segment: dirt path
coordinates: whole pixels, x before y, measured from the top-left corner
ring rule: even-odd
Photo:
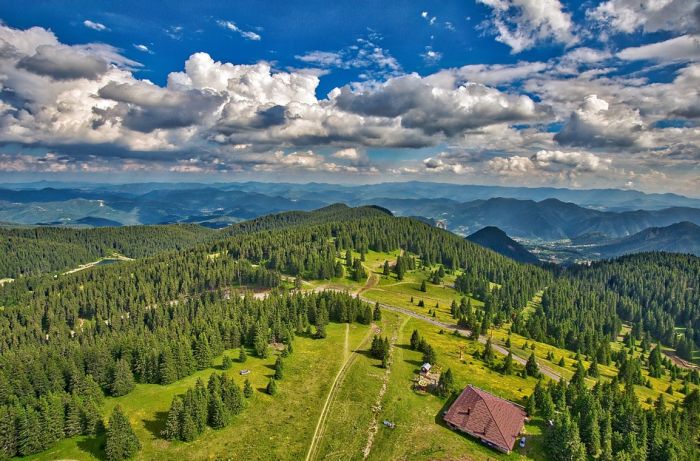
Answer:
[[[380,303],[380,308],[398,312],[423,321],[427,322],[445,329],[449,331],[457,331],[461,336],[468,337],[472,334],[470,330],[458,328],[457,326],[442,322],[434,318],[422,315],[408,309],[398,307]],[[543,365],[538,361],[540,371],[545,375],[557,381],[561,380],[561,375],[549,368]],[[492,349],[496,352],[503,355],[508,355],[508,350],[502,346],[492,343]],[[514,354],[513,354],[513,360],[525,366],[527,360]],[[485,344],[488,338],[484,335],[480,335],[478,339],[480,343]],[[373,301],[361,297],[362,300],[371,304]]]
[[[404,317],[398,328],[394,332],[390,340],[390,360],[388,365],[382,378],[382,385],[377,396],[375,404],[372,408],[373,415],[368,430],[368,437],[367,442],[363,451],[363,459],[367,459],[371,451],[374,439],[379,427],[378,419],[382,408],[382,401],[387,389],[391,371],[391,367],[393,360],[393,350],[400,334],[408,320],[408,317]]]
[[[351,351],[349,341],[349,324],[346,324],[346,331],[344,345],[344,362],[337,374],[333,382],[328,395],[323,405],[322,410],[316,425],[314,434],[311,441],[305,460],[309,461],[317,458],[320,442],[325,432],[326,422],[331,405],[337,394],[347,372],[354,362],[358,355],[357,351],[365,344],[375,331],[375,328],[371,328],[355,350]]]

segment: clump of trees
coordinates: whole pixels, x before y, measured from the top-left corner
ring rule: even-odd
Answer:
[[[388,365],[391,348],[388,338],[385,336],[383,340],[379,335],[375,335],[372,341],[370,349],[370,355],[375,358],[381,360],[383,369],[384,367],[385,369]]]
[[[696,438],[700,433],[700,395],[697,390],[690,392],[681,404],[671,408],[667,406],[662,394],[653,404],[653,408],[646,410],[640,406],[632,384],[621,385],[617,379],[607,382],[599,382],[590,390],[585,385],[584,378],[585,372],[580,372],[569,385],[563,380],[557,383],[551,382],[546,386],[540,380],[527,403],[528,412],[553,422],[545,434],[545,448],[553,461],[583,461],[594,458],[606,461],[610,460],[679,461],[697,459],[700,455]]]
[[[167,440],[174,440],[191,441],[196,439],[204,430],[208,426],[214,429],[223,428],[231,422],[232,418],[242,411],[245,404],[240,387],[230,378],[224,374],[213,373],[210,377],[206,386],[200,378],[194,387],[189,389],[183,396],[178,396],[174,398],[167,416],[165,429],[162,434]]]

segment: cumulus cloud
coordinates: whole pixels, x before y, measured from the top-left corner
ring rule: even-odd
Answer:
[[[522,156],[498,157],[490,159],[487,163],[488,169],[497,175],[516,176],[530,174],[536,171],[540,173],[571,176],[583,173],[596,173],[608,169],[611,163],[610,159],[604,159],[594,154],[582,152],[570,152],[541,150],[529,157]]]
[[[103,24],[98,22],[96,22],[89,20],[83,20],[83,25],[88,28],[98,31],[104,31],[109,29]]]
[[[82,78],[93,79],[105,73],[108,68],[108,63],[100,57],[86,51],[72,47],[56,45],[39,45],[33,55],[24,57],[18,61],[17,66],[35,74],[47,76],[57,80],[66,80]]]
[[[218,20],[217,24],[221,27],[234,32],[238,34],[242,37],[247,40],[256,41],[260,41],[262,37],[257,33],[252,31],[248,31],[244,30],[237,26],[234,22],[226,20]]]
[[[649,147],[649,139],[646,133],[646,127],[640,116],[639,112],[622,105],[611,107],[608,102],[594,95],[588,95],[578,109],[572,113],[562,129],[555,137],[556,141],[563,145],[574,146],[619,148]]]
[[[641,28],[644,32],[670,31],[679,32],[689,32],[698,31],[700,24],[700,7],[696,0],[609,0],[587,10],[586,14],[588,18],[599,23],[603,27],[613,32],[626,33],[632,33]]]
[[[469,83],[450,89],[438,88],[416,74],[393,78],[377,87],[352,91],[346,87],[340,90],[334,98],[334,102],[340,109],[362,115],[394,118],[400,117],[401,126],[410,129],[418,129],[429,135],[442,133],[447,136],[455,135],[466,130],[503,122],[523,122],[535,120],[544,113],[545,109],[539,106],[527,96],[507,94],[480,84]]]
[[[577,42],[573,31],[574,27],[570,14],[566,12],[559,0],[477,0],[481,3],[491,8],[494,16],[491,21],[497,40],[509,46],[514,54],[533,47],[536,43],[548,40],[569,45]]]

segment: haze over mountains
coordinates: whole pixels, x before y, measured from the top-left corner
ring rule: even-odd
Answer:
[[[190,183],[150,183],[115,185],[101,185],[40,182],[7,186],[0,189],[0,222],[10,224],[80,226],[91,227],[171,223],[197,223],[207,227],[218,228],[271,213],[293,210],[313,210],[333,203],[382,206],[399,216],[416,216],[444,223],[448,229],[461,235],[468,235],[488,226],[495,226],[510,237],[526,241],[545,242],[571,240],[574,245],[601,248],[597,257],[621,254],[631,249],[694,252],[695,230],[689,224],[700,225],[700,200],[673,194],[650,194],[629,190],[584,190],[462,185],[418,182],[357,185],[266,183],[261,182],[208,184]],[[638,236],[624,244],[622,240],[651,228],[663,228],[682,222],[686,225]]]

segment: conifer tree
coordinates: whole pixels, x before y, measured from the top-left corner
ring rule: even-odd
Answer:
[[[379,303],[377,302],[375,305],[375,307],[373,313],[373,320],[376,321],[380,321],[381,319],[381,311]]]
[[[110,418],[106,433],[105,444],[105,453],[107,461],[117,461],[129,459],[137,453],[141,446],[139,441],[130,424],[129,420],[123,412],[120,406],[116,406]]]
[[[511,375],[513,372],[513,358],[512,351],[509,350],[508,355],[506,356],[502,370],[504,375]]]
[[[411,336],[410,341],[410,346],[412,350],[417,350],[420,343],[420,335],[417,330],[414,329]]]
[[[129,364],[124,358],[117,361],[114,369],[112,381],[110,386],[111,394],[114,396],[122,396],[128,394],[135,386],[134,378]]]
[[[246,379],[244,383],[243,394],[246,398],[251,398],[253,395],[254,391],[253,387],[248,379]]]
[[[539,377],[540,373],[538,364],[537,364],[534,352],[529,356],[525,366],[525,371],[528,376]]]
[[[276,360],[275,365],[274,379],[277,380],[281,380],[283,377],[283,367],[284,369],[282,358],[278,356]]]
[[[271,378],[268,383],[266,390],[267,393],[272,396],[276,395],[277,391],[277,386],[276,382],[274,378]]]
[[[182,439],[182,425],[181,425],[183,418],[184,406],[181,398],[176,396],[173,400],[167,416],[165,427],[162,433],[163,437],[170,440]]]
[[[228,355],[224,355],[222,362],[222,369],[224,370],[228,370],[233,366],[233,362],[230,356]]]
[[[444,398],[450,395],[453,390],[454,386],[454,378],[452,372],[449,367],[443,374],[442,372],[438,381],[437,389],[438,395]]]
[[[239,354],[239,362],[241,363],[245,363],[247,359],[247,354],[245,348],[242,346],[241,346]]]

